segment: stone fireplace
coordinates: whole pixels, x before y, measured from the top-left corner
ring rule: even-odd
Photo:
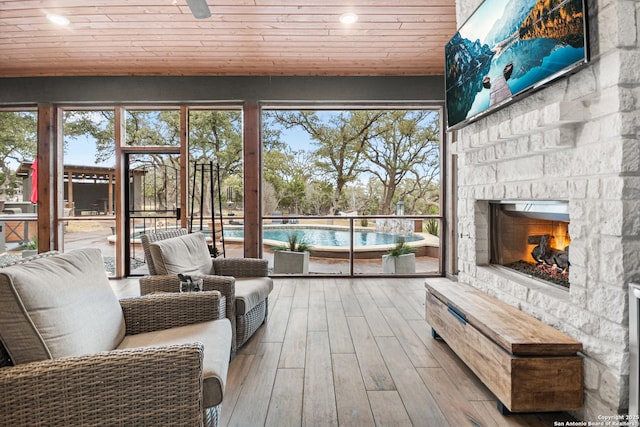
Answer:
[[[583,343],[585,399],[583,409],[573,414],[584,421],[598,421],[601,416],[627,413],[629,388],[628,287],[630,282],[640,280],[640,133],[640,56],[636,2],[589,0],[591,62],[572,76],[554,82],[527,97],[448,135],[451,168],[455,185],[455,216],[453,220],[456,243],[457,280],[467,283],[553,326]],[[535,247],[542,243],[568,262],[567,287],[514,270],[506,265],[524,258],[536,264],[554,264],[528,258]],[[496,201],[523,202],[562,201],[567,215],[566,220],[527,219],[502,208]],[[463,22],[479,4],[481,0],[457,0],[458,23]],[[496,237],[496,222],[500,223],[504,237]]]

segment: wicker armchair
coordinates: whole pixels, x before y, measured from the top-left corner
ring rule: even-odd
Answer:
[[[216,290],[226,297],[226,316],[231,321],[233,334],[232,353],[245,343],[266,320],[268,312],[268,295],[273,288],[273,281],[268,275],[268,260],[252,258],[211,258],[203,234],[199,233],[188,234],[187,229],[180,229],[143,234],[141,239],[150,275],[140,279],[140,287],[142,295],[160,292],[179,292],[179,280],[175,274],[185,272],[195,274],[203,278],[203,290]],[[183,254],[188,254],[186,258],[176,260]]]
[[[224,316],[225,298],[218,292],[152,295],[116,300],[105,276],[96,276],[99,268],[103,270],[102,257],[93,266],[82,264],[87,258],[95,261],[98,250],[84,249],[48,259],[31,261],[33,265],[0,268],[0,294],[3,298],[0,318],[0,425],[152,425],[217,426],[224,385],[226,381],[231,340],[231,326]],[[120,343],[114,348],[96,352],[88,351],[106,340]],[[46,294],[52,286],[57,300],[41,311],[42,302],[50,299]],[[35,328],[34,335],[20,324],[22,313]],[[73,327],[72,337],[59,338],[69,324]],[[41,294],[34,297],[24,292],[28,286]],[[121,325],[110,326],[118,311]],[[27,282],[34,277],[40,277],[42,283]],[[32,341],[25,350],[25,336]],[[59,325],[59,330],[49,331],[52,325]],[[93,307],[87,307],[86,301],[94,301]],[[108,338],[113,330],[117,331],[116,337]],[[9,301],[8,295],[14,295],[14,303]],[[45,356],[36,354],[45,349]],[[100,305],[111,306],[104,311]],[[97,324],[99,330],[90,329]],[[69,266],[80,267],[77,271]]]

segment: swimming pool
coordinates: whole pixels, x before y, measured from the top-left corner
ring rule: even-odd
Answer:
[[[311,245],[310,250],[312,256],[332,258],[349,258],[351,252],[349,227],[330,225],[289,225],[265,225],[263,229],[263,244],[266,249],[272,250],[287,243],[290,234],[295,233],[298,237],[298,241],[305,241]],[[353,256],[357,258],[375,258],[386,253],[396,245],[399,239],[404,238],[407,244],[415,248],[418,255],[438,256],[439,238],[430,234],[424,233],[403,234],[378,231],[371,229],[356,228],[354,232]],[[243,225],[225,225],[224,230],[225,242],[242,244],[244,237]],[[145,232],[139,231],[132,236],[131,240],[132,244],[140,244],[139,236]],[[107,238],[110,243],[115,243],[117,237],[113,235]],[[211,231],[203,230],[204,234],[210,239]]]
[[[295,234],[298,242],[305,242],[309,244],[313,247],[321,246],[336,247],[350,247],[350,232],[348,228],[314,227],[304,226],[304,228],[298,227],[279,227],[269,228],[265,227],[263,231],[263,239],[284,243],[287,243],[290,235]],[[372,230],[354,230],[354,247],[389,245],[395,245],[400,239],[404,239],[406,243],[419,241],[424,239],[418,235],[401,234],[384,232]],[[224,234],[225,238],[235,238],[242,239],[244,235],[243,229],[236,229],[224,228]]]

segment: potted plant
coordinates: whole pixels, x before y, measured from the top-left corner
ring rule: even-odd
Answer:
[[[23,244],[22,257],[25,258],[39,254],[38,253],[38,245],[37,240],[33,239],[32,239],[25,241]]]
[[[415,248],[409,246],[403,238],[400,238],[397,242],[395,247],[387,254],[382,256],[382,261],[383,273],[396,274],[408,274],[415,273]]]
[[[294,274],[308,274],[309,270],[309,251],[310,245],[303,241],[298,241],[298,235],[292,232],[288,237],[288,241],[286,245],[275,248],[274,255],[274,268],[273,272],[277,274],[281,273]]]

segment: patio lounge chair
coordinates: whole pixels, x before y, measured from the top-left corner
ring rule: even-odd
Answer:
[[[228,368],[231,342],[231,324],[224,316],[225,299],[217,292],[155,295],[118,300],[108,283],[99,249],[87,248],[63,254],[47,254],[25,262],[0,268],[0,425],[152,425],[217,426]]]
[[[144,234],[141,239],[149,271],[151,275],[140,279],[141,295],[160,292],[179,292],[178,273],[198,276],[202,277],[204,290],[218,290],[226,299],[226,316],[231,320],[234,339],[232,346],[232,353],[241,347],[267,319],[268,307],[268,296],[273,288],[273,281],[268,275],[268,260],[252,258],[212,258],[207,247],[205,236],[200,232],[189,234],[185,228]]]

